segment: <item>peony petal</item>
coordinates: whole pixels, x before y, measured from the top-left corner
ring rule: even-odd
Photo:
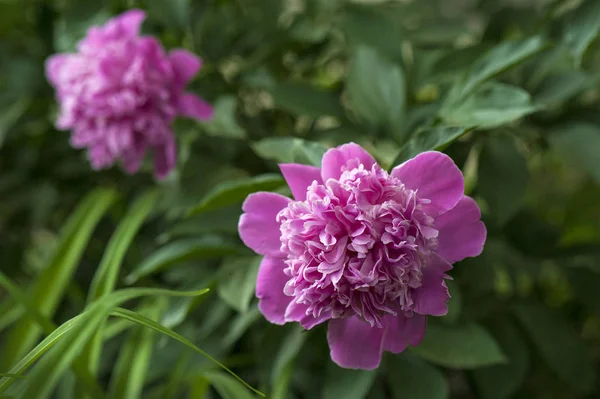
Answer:
[[[129,36],[136,36],[139,34],[141,26],[146,17],[145,12],[141,10],[137,9],[133,9],[123,13],[119,16],[113,19],[113,21],[117,22],[121,28],[121,32]]]
[[[179,99],[178,109],[180,114],[184,116],[196,119],[202,121],[206,121],[212,119],[214,112],[214,110],[212,106],[202,99],[195,95],[190,93],[186,93]]]
[[[424,315],[443,316],[447,314],[448,310],[447,303],[450,298],[449,292],[445,282],[446,272],[452,269],[452,265],[442,258],[438,256],[431,256],[426,263],[423,269],[423,278],[421,287],[417,288],[412,291],[412,298],[414,302],[413,310],[417,313]]]
[[[317,167],[306,165],[291,163],[287,164],[279,164],[280,169],[293,194],[294,198],[298,201],[303,201],[306,199],[307,189],[315,180],[320,184],[322,184],[321,177],[321,170]]]
[[[384,328],[372,327],[367,323],[355,317],[343,319],[333,319],[329,321],[327,336],[332,360],[341,367],[353,369],[374,369],[378,367],[381,362]]]
[[[455,207],[459,200],[463,197],[464,189],[464,180],[461,172],[452,159],[443,153],[433,151],[422,153],[398,166],[392,170],[391,175],[400,179],[409,189],[418,190],[419,197],[431,200],[431,203],[422,207],[431,216],[436,216],[446,212]]]
[[[256,295],[259,300],[259,309],[268,321],[275,324],[286,324],[285,313],[293,297],[285,295],[283,290],[286,283],[290,278],[283,273],[286,266],[283,259],[270,257],[266,256],[262,261],[260,265],[257,278]]]
[[[200,69],[202,65],[202,60],[194,54],[184,49],[175,49],[168,54],[176,76],[177,83],[183,86],[189,82]]]
[[[385,317],[384,322],[387,328],[383,342],[383,349],[395,353],[399,353],[405,350],[408,344],[415,346],[419,344],[425,335],[427,316],[414,313],[410,318],[406,316],[402,313],[397,316],[390,315]]]
[[[153,147],[154,161],[155,177],[160,180],[166,178],[167,176],[176,165],[177,154],[175,141],[172,139],[167,141],[164,145],[156,146]]]
[[[280,246],[281,246],[279,224],[276,220],[276,216],[279,211],[287,206],[291,199],[278,194],[266,192],[258,192],[252,194],[247,197],[242,207],[245,213],[241,215],[238,226],[239,234],[243,242],[250,248],[259,254],[277,257],[281,257]]]
[[[324,182],[331,178],[338,179],[341,175],[348,165],[348,162],[353,160],[355,162],[350,164],[350,168],[356,167],[362,163],[366,169],[370,169],[376,162],[374,158],[365,150],[360,145],[353,143],[348,143],[335,148],[330,149],[323,155],[321,175]]]
[[[308,306],[303,304],[299,304],[294,301],[289,304],[289,305],[285,313],[285,317],[286,321],[295,321],[300,323],[305,329],[309,330],[315,326],[320,324],[330,319],[331,319],[331,312],[323,312],[320,316],[316,318],[311,315],[307,315]]]
[[[48,80],[51,84],[57,86],[60,82],[60,78],[61,72],[63,68],[74,55],[72,54],[58,54],[49,57],[45,63],[45,70],[46,76]]]
[[[435,226],[439,231],[437,252],[449,262],[452,263],[459,261],[467,257],[473,257],[481,254],[486,238],[486,227],[480,219],[481,215],[480,210],[476,202],[468,196],[464,196],[453,209],[437,217],[435,221]]]

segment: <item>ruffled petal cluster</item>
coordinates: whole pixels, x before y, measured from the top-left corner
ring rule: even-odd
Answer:
[[[146,15],[141,10],[130,10],[108,21],[105,25],[90,28],[87,35],[78,45],[76,53],[66,53],[53,55],[46,61],[46,76],[55,89],[60,106],[60,112],[56,125],[59,130],[72,130],[71,145],[76,148],[86,148],[92,167],[97,170],[109,167],[119,160],[127,173],[134,173],[138,171],[148,149],[154,154],[155,176],[163,179],[176,165],[176,144],[171,125],[175,117],[184,116],[202,120],[211,119],[213,111],[212,107],[196,95],[185,92],[185,87],[201,68],[201,61],[197,56],[185,50],[179,49],[166,53],[159,41],[153,37],[140,35],[140,27]]]
[[[261,192],[250,195],[245,202],[239,224],[240,235],[245,244],[264,257],[259,270],[256,292],[261,312],[273,323],[298,322],[307,329],[324,322],[328,322],[328,338],[332,359],[343,368],[373,369],[379,365],[383,351],[399,353],[409,345],[417,345],[424,336],[427,315],[445,316],[450,296],[445,282],[454,262],[480,254],[486,238],[486,228],[480,220],[480,211],[475,201],[464,195],[464,180],[460,171],[449,157],[439,152],[425,152],[386,173],[361,146],[351,143],[330,150],[323,156],[321,168],[296,164],[282,164],[280,168],[294,196],[294,201],[278,194]]]

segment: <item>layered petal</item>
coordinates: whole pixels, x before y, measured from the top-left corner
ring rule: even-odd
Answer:
[[[355,316],[350,318],[330,320],[328,324],[328,331],[327,336],[332,360],[341,367],[353,369],[374,369],[378,367],[382,358],[383,344],[384,328],[372,327]]]
[[[154,165],[155,175],[157,179],[164,179],[176,165],[177,154],[175,142],[172,138],[172,140],[168,140],[165,144],[158,146],[153,147],[154,161]]]
[[[239,233],[242,240],[247,246],[259,254],[275,257],[282,257],[280,250],[281,245],[279,224],[276,219],[277,213],[282,209],[286,207],[291,200],[281,195],[267,192],[257,192],[248,196],[243,205],[242,208],[245,213],[241,215],[238,226]]]
[[[321,170],[316,167],[308,165],[290,163],[288,164],[279,164],[280,169],[287,183],[291,190],[294,197],[297,201],[304,201],[306,198],[307,188],[311,185],[313,181],[317,181],[318,184],[322,184],[321,177]]]
[[[321,174],[323,182],[326,182],[329,178],[339,179],[343,171],[347,169],[352,169],[363,163],[365,169],[370,169],[376,162],[374,158],[364,149],[360,145],[353,143],[348,143],[335,148],[330,149],[323,155],[322,162]]]
[[[305,329],[309,330],[315,326],[324,322],[331,319],[331,312],[323,312],[317,317],[315,317],[311,314],[307,314],[308,305],[300,304],[294,301],[292,301],[286,310],[285,317],[286,321],[295,321],[300,323]]]
[[[417,346],[425,336],[427,316],[414,313],[411,317],[405,316],[403,312],[396,316],[388,315],[385,319],[385,327],[387,328],[383,342],[383,349],[393,353],[399,353],[405,350],[408,345]]]
[[[192,118],[202,121],[206,121],[212,119],[214,112],[214,108],[209,104],[205,101],[199,97],[193,94],[189,93],[184,93],[181,97],[178,104],[178,110],[181,115]]]
[[[117,24],[121,33],[127,36],[135,36],[139,34],[141,26],[146,17],[145,12],[139,9],[134,9],[125,12],[108,23],[109,26],[111,22]]]
[[[420,198],[425,198],[431,200],[430,204],[423,205],[423,209],[431,216],[436,216],[444,213],[455,207],[459,200],[463,197],[464,189],[464,179],[461,172],[452,159],[445,154],[434,151],[430,151],[422,153],[398,166],[392,170],[391,175],[401,180],[409,189],[416,190]]]
[[[434,255],[427,260],[423,268],[422,286],[412,291],[412,299],[414,302],[413,310],[422,315],[443,316],[447,314],[448,310],[447,303],[450,298],[449,292],[445,280],[447,277],[446,272],[452,269],[452,265],[439,256]]]
[[[178,84],[184,85],[196,75],[202,66],[202,62],[200,58],[194,54],[184,49],[177,49],[171,51],[168,56],[170,60],[176,76],[176,80]]]
[[[275,324],[285,324],[286,320],[285,316],[286,310],[293,298],[284,294],[284,287],[289,278],[284,273],[285,264],[283,259],[265,256],[260,264],[257,278],[256,295],[259,300],[259,309],[268,321]]]
[[[449,262],[454,263],[468,257],[478,256],[482,252],[486,238],[486,227],[480,219],[481,215],[479,207],[475,201],[470,197],[464,196],[454,208],[447,212],[437,217],[435,221],[435,227],[439,230],[437,252]]]

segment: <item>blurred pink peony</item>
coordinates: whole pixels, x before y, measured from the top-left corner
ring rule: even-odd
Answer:
[[[153,152],[156,178],[164,178],[176,165],[176,143],[171,125],[175,117],[180,115],[201,120],[211,119],[213,112],[212,107],[196,95],[184,91],[186,85],[201,68],[201,60],[197,56],[183,49],[174,50],[167,54],[155,37],[140,36],[140,28],[146,14],[140,10],[130,10],[112,19],[103,26],[90,28],[86,37],[78,45],[78,53],[56,54],[46,61],[46,75],[51,84],[55,87],[60,105],[60,114],[56,124],[58,130],[72,130],[71,145],[76,148],[87,148],[92,167],[97,170],[109,167],[119,159],[127,173],[135,173],[140,169],[147,148]]]
[[[274,193],[261,192],[252,194],[245,201],[238,231],[245,244],[264,257],[259,270],[256,292],[260,310],[270,322],[278,324],[294,321],[308,329],[328,321],[328,339],[332,359],[339,365],[346,368],[371,369],[378,367],[384,350],[399,354],[409,345],[418,345],[425,333],[427,315],[441,316],[446,314],[450,296],[445,281],[453,262],[481,254],[486,237],[486,228],[480,220],[480,211],[474,200],[464,195],[464,180],[460,170],[447,155],[437,152],[425,152],[395,168],[388,175],[361,146],[351,143],[330,150],[323,155],[321,168],[297,164],[281,164],[280,168],[296,201]]]

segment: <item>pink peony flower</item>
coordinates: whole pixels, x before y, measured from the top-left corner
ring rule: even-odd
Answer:
[[[295,321],[307,329],[328,321],[328,339],[332,359],[344,368],[371,369],[378,367],[383,351],[400,353],[409,345],[418,345],[425,333],[427,315],[441,316],[446,314],[450,296],[445,281],[453,262],[481,254],[486,237],[486,228],[480,220],[480,211],[474,200],[464,195],[464,180],[460,170],[447,155],[437,152],[425,152],[394,168],[388,175],[360,145],[350,143],[327,151],[323,156],[321,168],[297,164],[281,164],[280,168],[296,200],[273,193],[260,192],[250,195],[243,204],[243,213],[239,222],[239,232],[244,244],[265,257],[260,265],[256,291],[261,311],[270,322],[280,324]]]
[[[55,87],[60,105],[60,114],[55,126],[61,130],[72,130],[71,145],[76,148],[87,148],[92,167],[97,170],[109,167],[119,159],[127,173],[136,173],[140,168],[147,148],[154,153],[155,176],[163,179],[176,165],[176,144],[171,125],[175,117],[180,115],[201,120],[211,119],[213,112],[212,107],[194,94],[184,92],[185,86],[201,68],[201,59],[184,49],[176,49],[167,54],[155,37],[140,36],[140,28],[146,14],[140,10],[130,10],[112,19],[103,26],[90,28],[87,35],[78,45],[78,52],[59,54],[50,57],[45,64],[48,81]]]

